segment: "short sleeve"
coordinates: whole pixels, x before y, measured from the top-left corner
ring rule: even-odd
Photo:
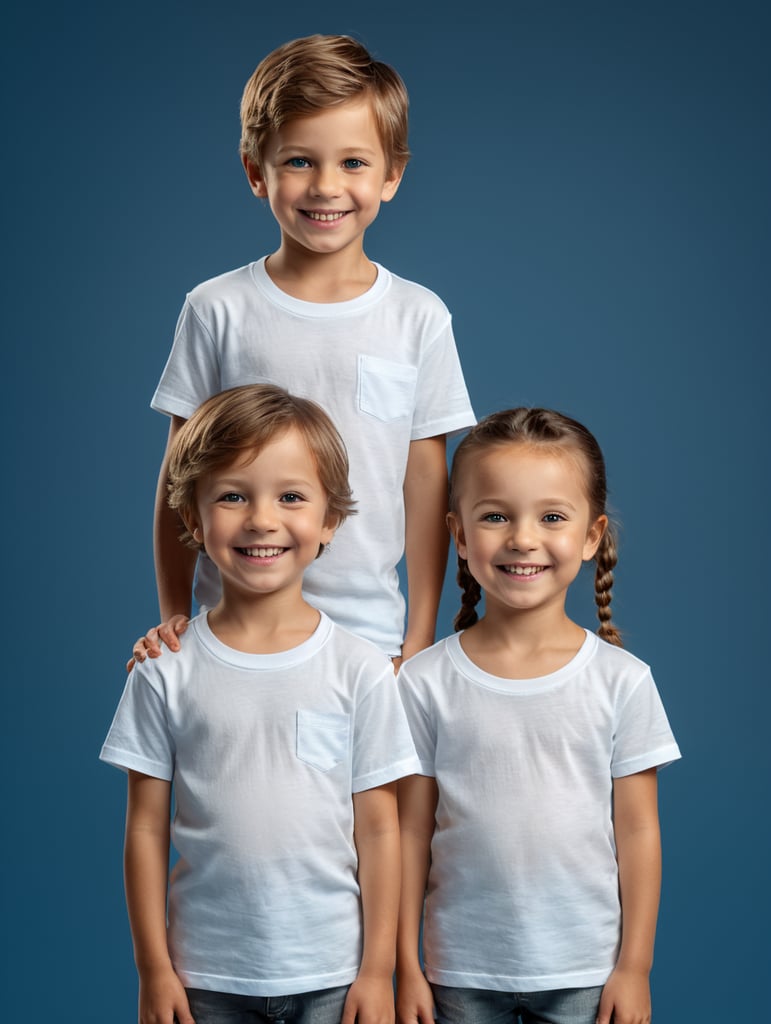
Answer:
[[[167,723],[166,708],[161,692],[153,685],[147,675],[148,665],[137,665],[129,676],[116,712],[100,754],[100,760],[124,770],[132,770],[170,782],[174,773],[174,746]]]
[[[620,707],[618,712],[614,734],[611,761],[611,773],[614,778],[630,775],[654,767],[661,768],[679,759],[681,755],[668,721],[660,696],[649,670],[644,673]]]
[[[456,433],[473,425],[475,420],[459,358],[453,333],[449,313],[447,313],[446,323],[424,351],[419,368],[411,440],[417,440]]]
[[[422,690],[410,675],[409,661],[399,671],[398,680],[399,690],[420,764],[420,774],[431,777],[436,777],[435,761],[436,753],[436,730],[423,697]]]
[[[385,784],[418,772],[419,766],[406,717],[389,660],[387,670],[380,679],[357,704],[354,725],[352,769],[352,792],[359,792]]]
[[[188,296],[181,311],[177,324],[172,348],[151,403],[153,410],[188,419],[203,401],[220,391],[220,369],[216,346],[211,333],[199,315]]]

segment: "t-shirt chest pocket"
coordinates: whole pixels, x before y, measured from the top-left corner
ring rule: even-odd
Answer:
[[[361,411],[385,422],[405,417],[411,417],[413,412],[417,382],[417,368],[411,365],[399,363],[373,356],[360,354],[358,366],[358,404]]]
[[[347,758],[349,749],[350,716],[343,713],[331,713],[308,710],[297,710],[297,728],[296,751],[298,759],[323,772],[329,771]]]

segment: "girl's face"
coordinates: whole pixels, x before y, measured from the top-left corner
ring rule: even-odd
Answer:
[[[458,510],[447,518],[459,554],[467,560],[470,571],[484,591],[488,614],[496,604],[522,612],[549,607],[564,608],[565,594],[583,564],[594,556],[607,524],[607,516],[592,517],[588,499],[581,456],[572,452],[560,454],[528,444],[512,444],[496,447],[466,463],[460,474]]]
[[[303,572],[317,557],[320,545],[329,543],[334,532],[327,510],[327,496],[321,483],[314,459],[302,435],[293,427],[259,450],[253,459],[224,467],[201,479],[196,486],[196,510],[187,519],[188,528],[220,570],[225,595],[270,594],[292,590],[300,594]]]

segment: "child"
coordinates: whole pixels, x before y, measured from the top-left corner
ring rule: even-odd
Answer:
[[[397,1015],[402,1024],[432,1021],[433,1005],[441,1024],[504,1019],[565,1024],[639,1024],[650,1019],[649,981],[660,883],[660,853],[655,770],[680,756],[647,665],[620,649],[620,637],[611,621],[610,602],[616,551],[607,513],[604,460],[595,439],[583,426],[560,414],[543,409],[514,409],[485,418],[458,446],[451,473],[449,526],[457,548],[463,601],[454,625],[459,632],[414,657],[399,673],[400,686],[421,762],[421,774],[400,784],[400,818],[403,840],[403,884],[399,934]],[[595,559],[600,640],[565,615],[566,592],[584,561]],[[418,958],[418,930],[427,882],[424,977]],[[484,593],[486,611],[479,620],[475,608]]]
[[[395,196],[408,159],[406,89],[394,69],[372,59],[363,46],[349,37],[316,35],[288,42],[262,60],[245,87],[241,107],[241,156],[251,190],[267,201],[280,229],[280,247],[268,257],[199,285],[188,296],[179,318],[173,347],[151,405],[171,417],[169,445],[187,416],[207,397],[225,388],[256,381],[271,381],[319,402],[332,416],[348,447],[352,483],[361,515],[343,526],[337,545],[305,575],[305,594],[337,622],[374,642],[397,661],[433,643],[436,617],[447,558],[445,436],[474,422],[446,307],[433,293],[390,273],[366,257],[362,242],[381,205]],[[177,518],[165,501],[168,457],[161,467],[156,512],[156,572],[162,620],[172,625],[160,634],[172,649],[190,611],[194,561],[176,544]],[[199,561],[194,595],[202,608],[215,604],[219,589],[215,567],[205,558]],[[409,607],[404,638],[404,607],[396,567],[405,552]],[[161,653],[153,629],[134,651],[139,658]]]
[[[126,893],[140,983],[140,1020],[203,1024],[242,1018],[316,1024],[393,1022],[393,974],[399,883],[399,846],[395,780],[419,768],[388,658],[372,644],[346,632],[302,599],[302,576],[352,509],[345,448],[327,416],[317,405],[268,384],[232,389],[207,401],[176,435],[169,458],[170,504],[180,513],[190,540],[204,547],[221,574],[223,596],[210,612],[192,619],[177,656],[137,666],[130,676],[100,758],[129,772],[125,860]],[[167,930],[166,909],[171,783],[176,801],[172,836],[179,859],[170,877]]]

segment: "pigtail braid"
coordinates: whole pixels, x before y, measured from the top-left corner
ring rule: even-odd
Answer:
[[[616,542],[613,531],[610,527],[605,531],[595,556],[596,565],[595,584],[595,596],[600,624],[598,631],[599,636],[608,643],[619,647],[623,646],[621,634],[612,622],[611,602],[612,598],[611,592],[614,580],[613,570],[618,561]]]
[[[478,621],[476,606],[481,598],[481,588],[478,582],[470,573],[466,559],[458,556],[458,569],[456,580],[462,591],[461,607],[454,620],[454,631],[461,631],[471,626]]]

